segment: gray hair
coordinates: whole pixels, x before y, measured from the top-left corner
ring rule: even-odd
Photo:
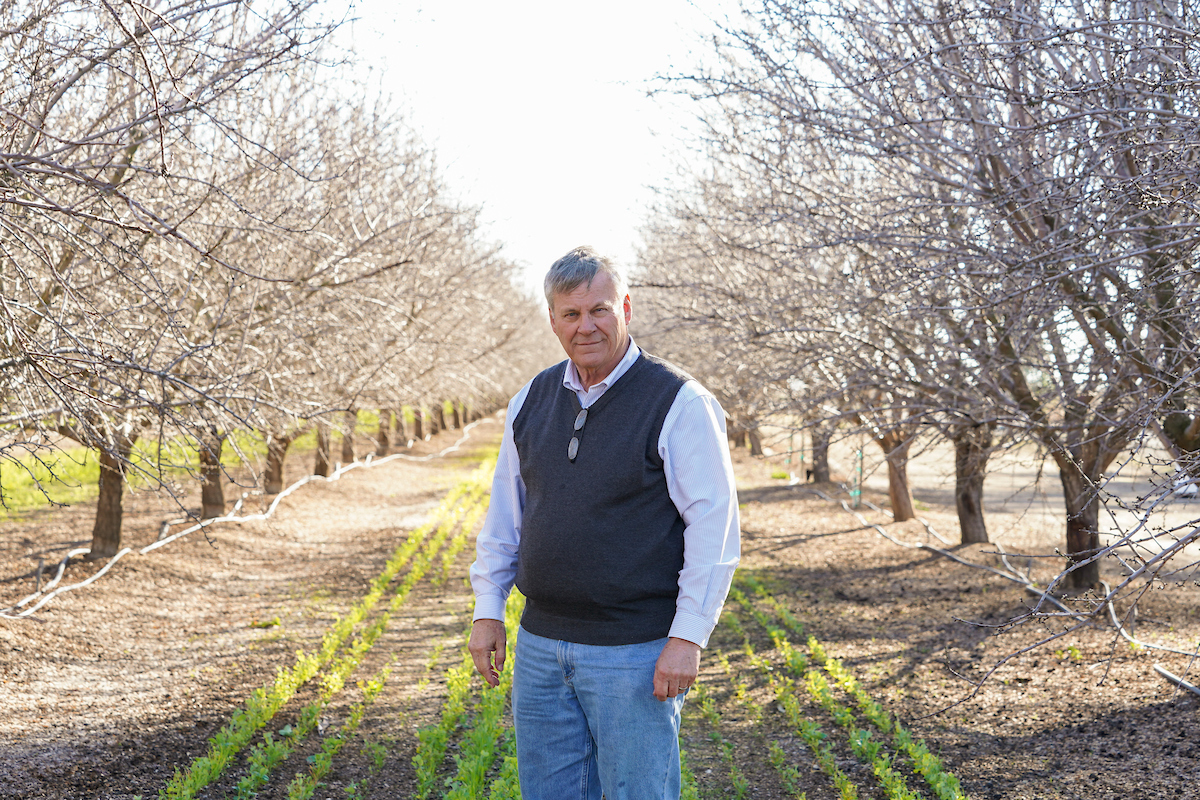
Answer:
[[[603,273],[609,275],[617,291],[617,299],[619,304],[627,292],[627,284],[613,260],[600,254],[590,246],[579,246],[554,262],[544,279],[544,292],[549,306],[553,308],[555,295],[569,293],[582,284],[590,285],[598,273]]]

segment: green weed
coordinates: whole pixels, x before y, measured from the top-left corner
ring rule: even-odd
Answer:
[[[458,500],[472,492],[481,478],[478,470],[448,493],[427,523],[412,531],[408,538],[393,554],[366,594],[346,616],[337,620],[323,638],[319,649],[311,654],[297,653],[296,663],[290,671],[281,669],[274,684],[254,691],[244,705],[210,741],[209,752],[192,762],[186,771],[178,770],[160,794],[160,800],[187,800],[222,774],[232,759],[295,693],[299,686],[315,677],[323,666],[333,663],[321,680],[321,698],[302,712],[311,714],[314,721],[319,710],[342,686],[346,677],[354,670],[385,628],[394,612],[404,603],[415,584],[425,575],[454,523],[464,513]],[[387,609],[376,621],[366,628],[335,663],[334,656],[358,625],[378,602],[395,576],[411,561],[411,568],[392,598]],[[289,792],[311,793],[310,784],[301,781],[289,787]],[[263,751],[258,760],[267,758],[270,754]],[[257,791],[248,785],[247,791]]]

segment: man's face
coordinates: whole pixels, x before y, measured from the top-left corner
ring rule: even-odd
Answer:
[[[556,294],[550,312],[551,326],[568,356],[583,376],[597,382],[607,376],[624,355],[628,338],[628,325],[631,318],[631,308],[629,296],[618,298],[616,288],[610,276],[605,273],[598,273],[589,284],[581,284],[570,292]]]

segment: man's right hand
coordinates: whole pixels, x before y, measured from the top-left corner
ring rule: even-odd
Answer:
[[[506,657],[506,631],[502,621],[490,619],[479,619],[474,622],[468,646],[477,671],[490,686],[495,687],[499,685],[499,675],[503,668]]]

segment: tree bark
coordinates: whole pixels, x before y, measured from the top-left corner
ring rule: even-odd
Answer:
[[[392,423],[390,411],[381,408],[378,413],[379,419],[376,446],[375,453],[377,457],[387,456],[390,450],[390,436]]]
[[[1184,453],[1195,453],[1200,450],[1200,413],[1194,415],[1184,412],[1174,412],[1167,415],[1162,424],[1162,428],[1169,440]],[[1180,465],[1186,469],[1189,465],[1187,458]],[[1195,478],[1195,461],[1191,461],[1192,473]]]
[[[1067,514],[1067,529],[1066,534],[1068,555],[1073,565],[1083,562],[1100,549],[1098,527],[1100,503],[1098,493],[1095,488],[1095,479],[1086,475],[1072,458],[1059,459],[1060,477],[1064,491],[1064,498]],[[1069,575],[1069,588],[1080,591],[1096,587],[1100,581],[1099,560],[1075,569]]]
[[[460,404],[455,403],[451,406],[453,410],[452,415],[452,424],[456,430],[461,430],[463,426],[463,416],[460,410]]]
[[[354,434],[357,421],[357,412],[353,408],[345,412],[345,428],[343,432],[341,451],[341,462],[344,464],[352,463],[355,459],[355,455]]]
[[[433,406],[434,419],[436,426],[436,431],[434,433],[447,429],[444,408],[444,403],[438,402]]]
[[[331,474],[331,451],[330,440],[331,436],[329,426],[323,422],[318,422],[316,432],[316,448],[313,474],[318,476],[327,477]]]
[[[393,412],[395,437],[396,441],[398,447],[407,447],[410,439],[408,434],[408,430],[402,406]]]
[[[414,440],[419,441],[423,440],[425,437],[424,427],[425,415],[424,409],[418,406],[413,408],[414,423]]]
[[[201,500],[201,519],[210,519],[225,515],[225,500],[222,483],[221,456],[225,436],[214,431],[202,437],[198,447],[199,454],[202,495]]]
[[[952,434],[956,458],[956,505],[960,527],[962,544],[989,542],[983,511],[983,487],[992,439],[991,426],[986,424],[960,426]]]
[[[829,483],[831,480],[829,462],[829,451],[833,430],[819,427],[812,430],[812,480],[816,483]]]
[[[283,490],[284,478],[284,468],[287,451],[293,439],[283,436],[276,436],[271,433],[267,433],[267,461],[264,474],[264,490],[266,494],[277,494]]]
[[[120,549],[123,512],[123,495],[128,459],[137,436],[127,437],[117,434],[115,446],[102,446],[98,448],[100,470],[98,486],[99,490],[90,551],[88,555],[88,560],[115,556]]]
[[[889,431],[876,439],[883,449],[888,467],[888,489],[894,520],[898,522],[906,521],[916,517],[907,476],[907,463],[911,442],[903,431]]]
[[[752,457],[753,456],[763,456],[761,436],[758,427],[752,425],[747,432],[747,436]]]

